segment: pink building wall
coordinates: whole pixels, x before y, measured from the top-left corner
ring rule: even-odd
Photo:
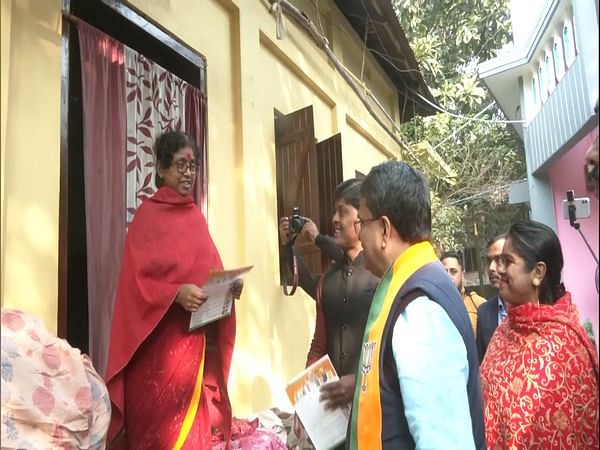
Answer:
[[[589,319],[592,322],[597,347],[600,339],[599,332],[599,298],[595,285],[595,278],[596,264],[590,253],[578,232],[570,226],[568,220],[563,219],[562,210],[562,200],[566,198],[566,190],[575,190],[575,197],[590,197],[592,218],[578,220],[581,225],[581,230],[597,256],[599,245],[599,203],[593,193],[586,192],[583,171],[585,153],[592,141],[598,134],[597,127],[551,165],[549,172],[553,193],[554,208],[557,227],[557,233],[560,240],[564,258],[563,280],[566,288],[571,292],[574,303],[578,306],[582,323]]]

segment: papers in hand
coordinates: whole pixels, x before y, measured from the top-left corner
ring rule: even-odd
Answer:
[[[312,442],[317,450],[325,450],[330,449],[344,442],[346,435],[350,412],[348,407],[331,410],[325,410],[324,403],[319,401],[321,385],[340,380],[327,354],[325,355],[291,380],[286,387],[287,394]]]
[[[197,311],[192,313],[190,323],[189,332],[230,315],[233,303],[233,296],[232,291],[235,283],[243,278],[252,268],[252,266],[242,268],[211,273],[206,283],[202,286],[202,290],[208,295],[207,300],[201,305]]]

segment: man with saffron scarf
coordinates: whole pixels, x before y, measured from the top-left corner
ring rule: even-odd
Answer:
[[[229,317],[189,333],[190,312],[197,310],[206,299],[206,295],[201,289],[211,271],[222,269],[222,264],[204,218],[191,197],[199,154],[197,146],[184,133],[168,132],[158,137],[155,146],[157,168],[156,183],[159,188],[155,195],[142,203],[128,231],[113,317],[109,357],[106,378],[113,411],[108,437],[114,448],[141,449],[211,449],[211,433],[222,435],[229,441],[231,425],[231,411],[227,390],[227,382],[235,336],[235,311]],[[240,284],[234,294],[238,299],[242,289]]]
[[[356,225],[363,248],[366,268],[382,279],[374,295],[364,336],[350,423],[349,446],[351,450],[441,449],[448,450],[485,449],[485,440],[477,354],[475,340],[468,315],[461,297],[438,260],[431,244],[431,216],[429,188],[423,175],[403,162],[390,161],[374,167],[362,182],[359,215]]]

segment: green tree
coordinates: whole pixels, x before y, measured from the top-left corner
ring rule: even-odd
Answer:
[[[403,126],[404,135],[412,145],[428,142],[458,175],[452,184],[441,178],[429,175],[434,196],[432,201],[434,238],[443,249],[457,249],[473,245],[473,239],[484,240],[506,229],[511,222],[527,215],[527,207],[511,207],[507,205],[507,188],[510,183],[525,178],[526,172],[522,144],[511,126],[497,121],[506,119],[477,76],[477,63],[494,57],[499,48],[511,39],[508,0],[396,0],[395,5],[397,13],[432,93],[443,108],[463,117],[476,117],[484,120],[469,120],[442,113],[423,118],[417,117]],[[413,95],[413,102],[423,101]]]

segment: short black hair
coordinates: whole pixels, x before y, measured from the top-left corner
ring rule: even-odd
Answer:
[[[544,262],[546,266],[546,273],[540,286],[539,295],[539,303],[553,304],[566,293],[561,282],[561,274],[564,262],[560,242],[554,231],[549,227],[541,223],[533,221],[518,221],[511,226],[507,234],[507,238],[518,255],[524,260],[527,271],[532,271],[537,262]]]
[[[353,178],[348,180],[344,181],[337,186],[334,195],[334,202],[341,200],[358,210],[360,205],[360,191],[361,181],[355,178]]]
[[[487,249],[493,245],[496,242],[502,239],[506,239],[507,236],[506,233],[502,233],[493,237],[487,242],[486,249]]]
[[[458,252],[453,251],[449,251],[443,253],[440,258],[440,261],[444,262],[443,261],[448,258],[453,258],[457,260],[461,268],[463,268],[463,266],[462,259]]]
[[[171,166],[173,159],[173,155],[183,148],[187,147],[191,147],[197,164],[199,163],[199,148],[195,142],[188,136],[184,133],[179,131],[168,131],[158,136],[154,145],[155,160],[156,164],[155,181],[157,187],[162,186],[162,179],[158,175],[158,168],[166,169]]]
[[[431,240],[431,215],[430,194],[427,180],[423,174],[404,162],[398,161],[387,161],[372,168],[361,184],[360,193],[374,217],[387,216],[403,240],[411,244]]]

